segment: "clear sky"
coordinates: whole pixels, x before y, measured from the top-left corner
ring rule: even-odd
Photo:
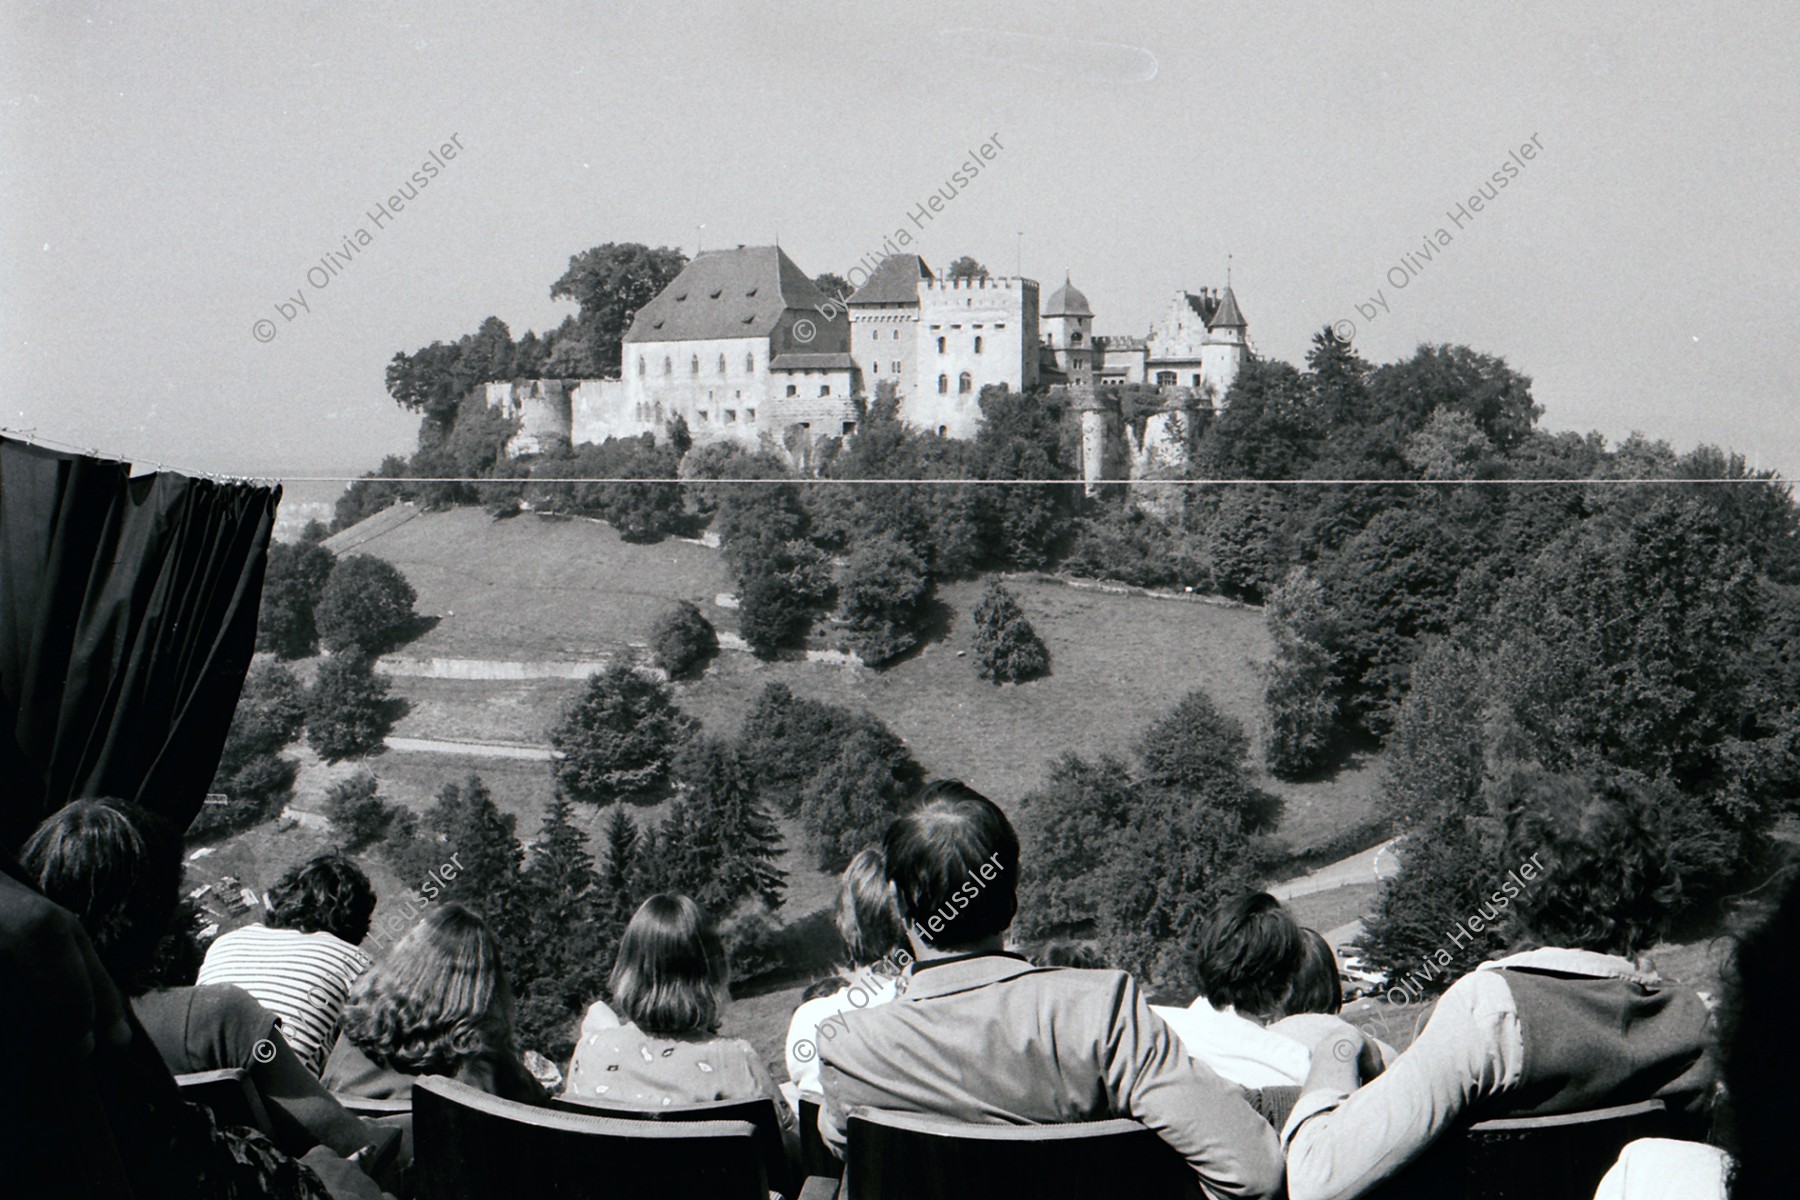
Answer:
[[[1258,352],[1298,363],[1317,328],[1348,319],[1362,354],[1386,362],[1425,342],[1465,342],[1531,376],[1548,427],[1721,444],[1800,477],[1800,224],[1800,19],[1792,4],[1394,3],[1329,4],[955,3],[602,4],[45,3],[0,9],[0,424],[136,458],[244,474],[359,469],[411,444],[417,421],[385,397],[382,369],[395,351],[461,335],[496,313],[518,333],[557,324],[571,307],[547,295],[572,253],[607,240],[682,246],[780,242],[808,273],[845,270],[903,226],[937,265],[963,253],[1054,286],[1068,270],[1093,303],[1097,332],[1142,334],[1176,290],[1233,281]],[[906,216],[991,136],[1003,151],[923,230]],[[374,228],[366,214],[454,135],[464,148],[402,212]],[[1445,216],[1533,137],[1542,149],[1460,228]],[[318,289],[306,272],[361,227],[372,236]],[[1393,269],[1441,227],[1451,235],[1414,274]],[[311,306],[286,320],[275,304],[299,291]]]

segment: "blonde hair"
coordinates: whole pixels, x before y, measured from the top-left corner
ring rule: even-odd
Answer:
[[[375,1063],[409,1074],[454,1074],[473,1059],[494,1062],[513,1054],[512,996],[503,971],[499,941],[475,911],[459,903],[447,903],[428,914],[354,985],[344,1019],[344,1034]]]

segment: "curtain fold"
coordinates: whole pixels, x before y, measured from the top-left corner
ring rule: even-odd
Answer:
[[[43,817],[76,797],[111,796],[135,800],[185,829],[205,799],[251,657],[265,565],[280,488],[193,478],[167,472],[131,478],[126,464],[55,452],[0,437],[0,848],[13,851]]]

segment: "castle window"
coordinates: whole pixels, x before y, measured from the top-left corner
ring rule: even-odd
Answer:
[[[637,356],[637,370],[640,377],[645,376],[645,361],[642,355]]]
[[[708,410],[697,410],[696,415],[699,423],[704,424],[709,423],[709,414]]]
[[[902,363],[899,361],[893,361],[891,364],[892,373],[897,374],[901,373],[902,369]]]
[[[746,373],[754,373],[755,367],[755,361],[753,353],[747,353],[745,360],[745,369]]]
[[[1082,333],[1078,330],[1071,334],[1070,340],[1072,345],[1080,345],[1083,339]]]
[[[855,434],[856,429],[856,422],[853,420],[847,420],[842,423],[841,431],[843,435],[847,436]]]
[[[664,375],[667,376],[672,374],[672,362],[670,356],[665,356],[664,363]]]
[[[1156,377],[1156,382],[1158,386],[1175,386],[1178,378],[1176,373],[1172,371],[1158,371]]]
[[[940,425],[937,430],[938,436],[943,437],[947,435],[947,426]]]
[[[724,354],[718,355],[717,368],[719,374],[724,375],[727,369],[726,364],[726,359]]]
[[[698,355],[691,356],[691,374],[697,375],[700,369]]]
[[[959,377],[959,383],[958,390],[959,394],[966,394],[972,392],[972,378],[969,372],[962,372]]]
[[[977,334],[974,339],[974,352],[978,354],[982,352],[983,348],[983,337]]]
[[[871,373],[879,375],[880,367],[879,361],[872,363],[871,369]]]
[[[733,424],[737,422],[738,416],[736,409],[726,409],[723,414],[725,423],[729,424]]]
[[[940,374],[938,378],[938,384],[937,389],[939,394],[948,394],[948,377],[944,374]]]
[[[820,397],[826,397],[830,396],[831,392],[829,384],[820,385],[819,394]]]
[[[786,395],[790,397],[797,396],[797,385],[789,384],[786,388]]]
[[[1196,373],[1191,376],[1192,382],[1192,386],[1198,387],[1201,386],[1201,382],[1202,376],[1198,373]]]
[[[946,338],[941,336],[937,338],[937,351],[940,355],[946,352]]]
[[[746,416],[746,420],[753,423],[756,419],[756,408],[749,408],[745,410]]]

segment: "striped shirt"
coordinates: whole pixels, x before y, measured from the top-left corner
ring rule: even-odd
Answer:
[[[219,937],[209,948],[199,974],[199,985],[234,984],[250,994],[279,1019],[284,1035],[299,1058],[317,1075],[322,1069],[335,1038],[351,985],[372,962],[361,950],[326,932],[308,933],[259,925],[249,925]]]

